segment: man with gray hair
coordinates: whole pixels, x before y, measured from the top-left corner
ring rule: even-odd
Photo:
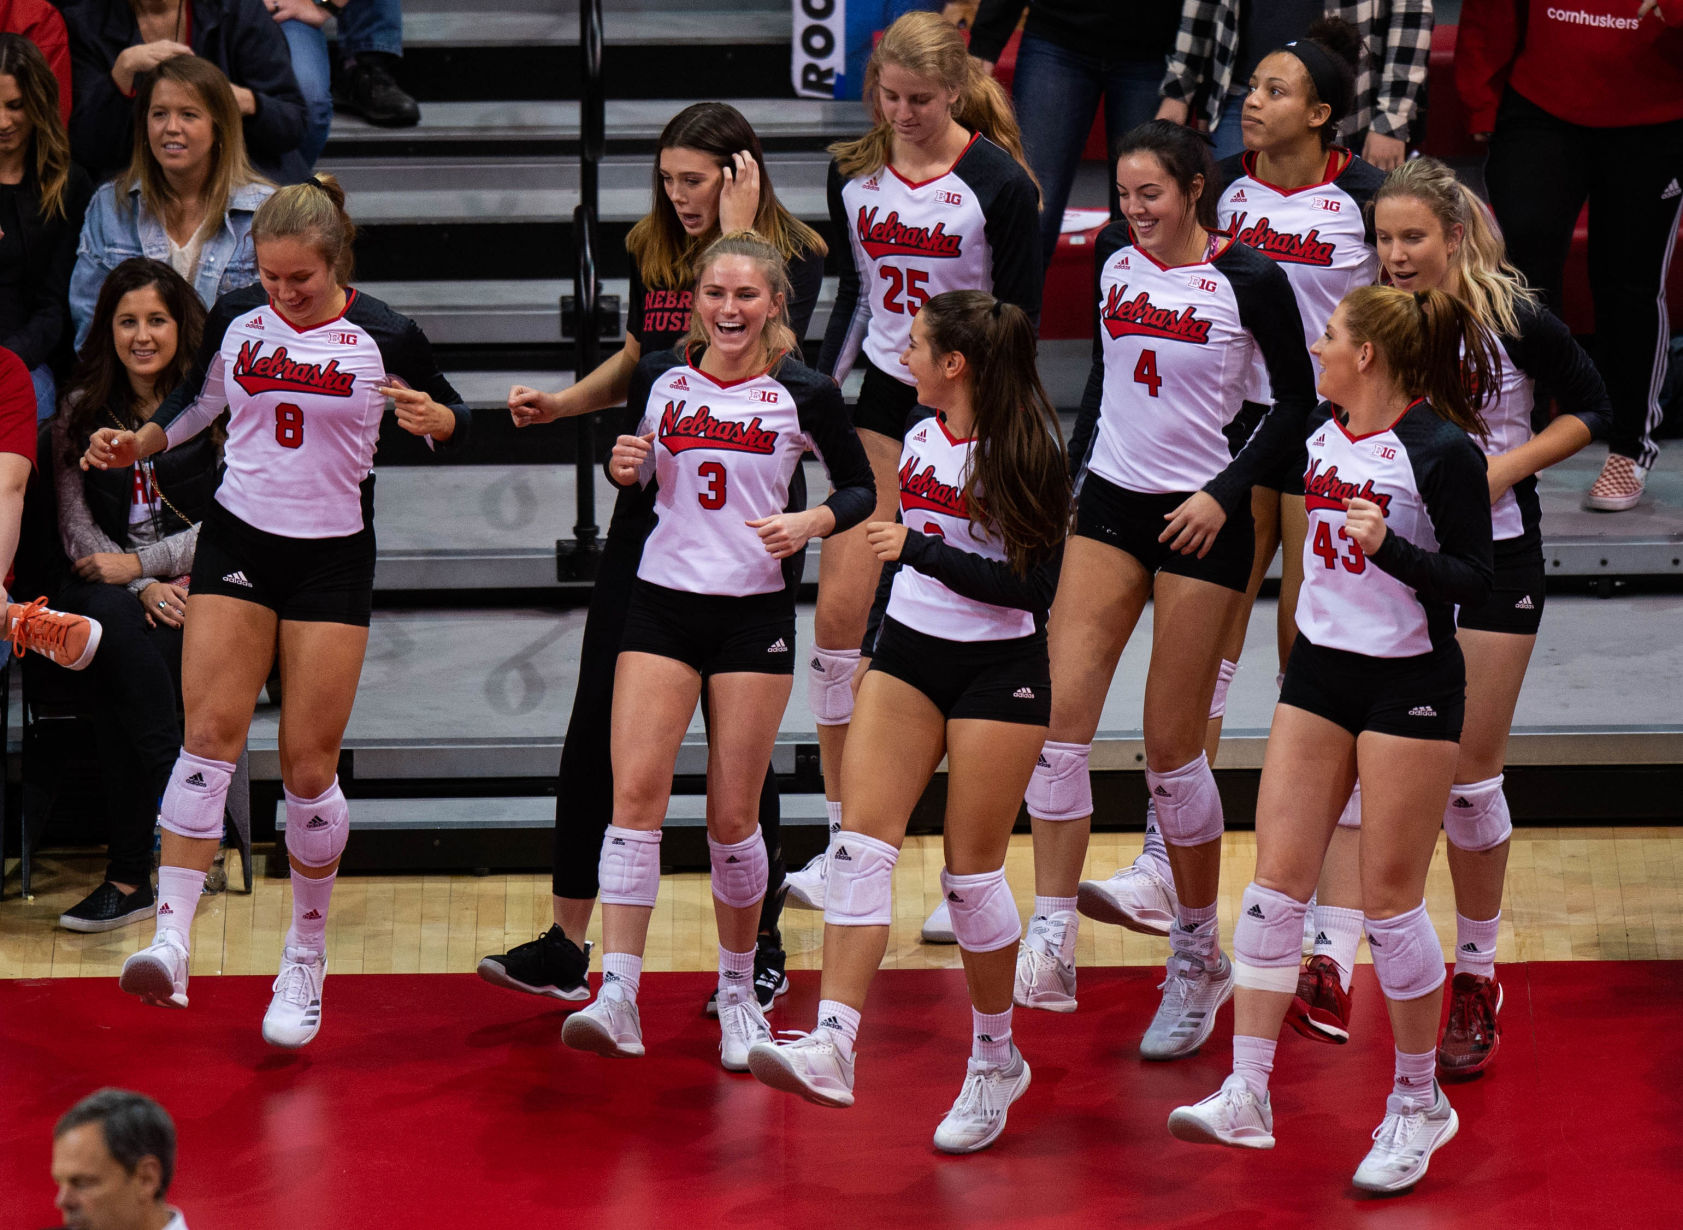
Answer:
[[[183,1214],[164,1201],[176,1167],[176,1133],[170,1115],[157,1103],[141,1094],[107,1087],[88,1096],[67,1111],[55,1126],[51,1177],[59,1190],[55,1202],[69,1230],[188,1230]]]

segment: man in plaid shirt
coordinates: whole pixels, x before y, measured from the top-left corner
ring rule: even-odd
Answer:
[[[1342,138],[1349,144],[1360,138],[1363,159],[1386,171],[1403,161],[1406,142],[1419,136],[1418,98],[1426,80],[1433,23],[1432,0],[1347,0],[1323,5],[1326,14],[1347,20],[1360,34],[1366,49],[1358,66],[1355,108],[1342,126]],[[1185,0],[1180,24],[1161,91],[1163,99],[1158,116],[1188,124],[1195,115],[1212,134],[1220,122],[1230,91],[1246,84],[1233,78],[1240,49],[1243,5],[1269,3],[1275,0]]]

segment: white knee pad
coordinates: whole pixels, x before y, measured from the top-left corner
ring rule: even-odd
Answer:
[[[1146,772],[1147,785],[1155,804],[1161,833],[1168,844],[1185,847],[1197,846],[1221,838],[1225,829],[1220,795],[1206,756],[1202,751],[1196,760],[1168,773]]]
[[[1366,931],[1377,980],[1387,998],[1399,1001],[1413,1000],[1435,991],[1445,980],[1445,965],[1440,943],[1423,903],[1402,915],[1387,919],[1365,918]]]
[[[992,952],[1016,944],[1021,936],[1020,919],[1002,868],[990,872],[968,875],[953,875],[943,868],[940,880],[958,943],[963,950],[978,953]]]
[[[1346,828],[1357,829],[1361,828],[1361,799],[1359,782],[1356,783],[1338,819],[1337,826]]]
[[[762,832],[756,830],[751,837],[741,842],[729,845],[717,843],[709,834],[708,843],[710,854],[712,895],[727,906],[743,908],[758,904],[764,896],[768,881],[769,862]]]
[[[330,788],[315,799],[303,799],[288,790],[285,794],[287,816],[286,851],[302,865],[314,868],[328,866],[343,854],[348,838],[348,805],[336,777]]]
[[[1025,803],[1031,817],[1048,821],[1069,821],[1091,816],[1093,809],[1089,764],[1091,745],[1047,741],[1043,746],[1025,794]]]
[[[822,726],[844,725],[850,722],[854,706],[852,679],[861,657],[860,650],[838,650],[815,647],[809,663],[808,684],[808,701],[816,724]]]
[[[1479,852],[1489,850],[1508,840],[1512,832],[1511,817],[1503,789],[1504,775],[1499,775],[1491,779],[1453,788],[1444,813],[1443,828],[1451,844],[1464,851]]]
[[[1210,719],[1222,718],[1225,714],[1228,689],[1236,672],[1238,664],[1223,658],[1220,663],[1208,715]]]
[[[1261,991],[1292,992],[1296,988],[1301,952],[1304,918],[1309,905],[1252,882],[1246,888],[1233,934],[1234,967],[1237,985]]]
[[[604,904],[652,907],[656,904],[660,877],[659,850],[662,836],[660,831],[641,831],[610,825],[605,832],[599,864],[599,899]]]
[[[187,838],[220,840],[223,834],[226,800],[235,764],[206,759],[182,750],[174,766],[160,806],[160,824],[162,828]]]
[[[830,865],[825,887],[825,923],[846,926],[886,926],[892,923],[892,878],[899,851],[889,844],[862,834],[844,830],[833,839],[830,849]]]

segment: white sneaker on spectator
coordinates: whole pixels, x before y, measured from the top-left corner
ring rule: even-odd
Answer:
[[[186,992],[189,968],[189,954],[173,931],[163,931],[158,934],[150,946],[126,958],[118,982],[122,990],[139,997],[146,1003],[158,1006],[188,1007],[188,998]]]
[[[1031,1083],[1031,1070],[1013,1043],[1009,1062],[1003,1065],[984,1064],[972,1057],[967,1062],[967,1074],[956,1101],[936,1129],[933,1140],[936,1148],[947,1153],[971,1153],[987,1147],[1000,1135],[1005,1126],[1009,1107],[1024,1093]]]
[[[262,1032],[265,1041],[273,1046],[296,1050],[311,1041],[319,1031],[326,966],[325,956],[312,950],[289,946],[284,948],[280,969],[272,988],[273,996],[263,1021]]]

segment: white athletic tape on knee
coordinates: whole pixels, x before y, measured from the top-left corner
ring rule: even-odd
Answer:
[[[1197,759],[1168,773],[1146,772],[1147,785],[1156,807],[1160,831],[1168,844],[1185,847],[1199,846],[1218,839],[1224,834],[1224,821],[1220,795],[1205,753],[1200,752]]]
[[[1047,741],[1043,746],[1025,794],[1025,803],[1031,817],[1042,820],[1060,822],[1080,819],[1091,815],[1093,810],[1089,764],[1091,745]]]
[[[817,725],[843,725],[850,722],[854,704],[852,679],[861,657],[860,650],[838,650],[815,647],[809,663],[808,682],[808,701]]]
[[[1208,714],[1209,719],[1223,718],[1225,714],[1228,690],[1239,664],[1222,658],[1220,664]]]
[[[1016,944],[1021,937],[1020,919],[1002,868],[990,872],[968,875],[953,875],[943,868],[940,880],[958,943],[962,950],[977,953],[992,952]]]
[[[1233,934],[1234,967],[1237,985],[1263,991],[1290,992],[1296,988],[1301,950],[1304,917],[1309,904],[1251,882],[1245,890]]]
[[[717,843],[709,834],[708,839],[711,868],[712,895],[729,907],[744,908],[758,904],[764,896],[768,881],[769,862],[762,834],[757,829],[751,837],[741,842],[729,845]]]
[[[285,794],[287,819],[286,848],[289,855],[304,866],[318,868],[330,865],[343,854],[348,838],[348,805],[336,777],[329,788],[315,799],[303,799],[288,790]]]
[[[1445,965],[1440,943],[1423,903],[1403,914],[1387,919],[1365,918],[1366,931],[1377,980],[1387,998],[1399,1001],[1414,1000],[1435,991],[1445,980]]]
[[[160,824],[162,828],[187,838],[220,840],[223,834],[226,800],[235,764],[195,756],[183,750],[175,763],[160,806]]]
[[[862,834],[843,830],[831,843],[830,863],[825,892],[825,923],[843,926],[888,926],[892,921],[892,878],[899,851],[889,844]]]
[[[1443,827],[1450,843],[1463,851],[1478,852],[1489,850],[1508,840],[1512,832],[1511,816],[1503,788],[1504,775],[1483,781],[1453,788],[1444,813]]]
[[[1361,803],[1360,786],[1359,781],[1353,788],[1351,794],[1339,816],[1337,823],[1339,827],[1357,829],[1361,828]]]
[[[604,904],[653,907],[656,903],[660,878],[659,854],[661,831],[641,831],[610,825],[605,831],[599,865],[599,899]]]

